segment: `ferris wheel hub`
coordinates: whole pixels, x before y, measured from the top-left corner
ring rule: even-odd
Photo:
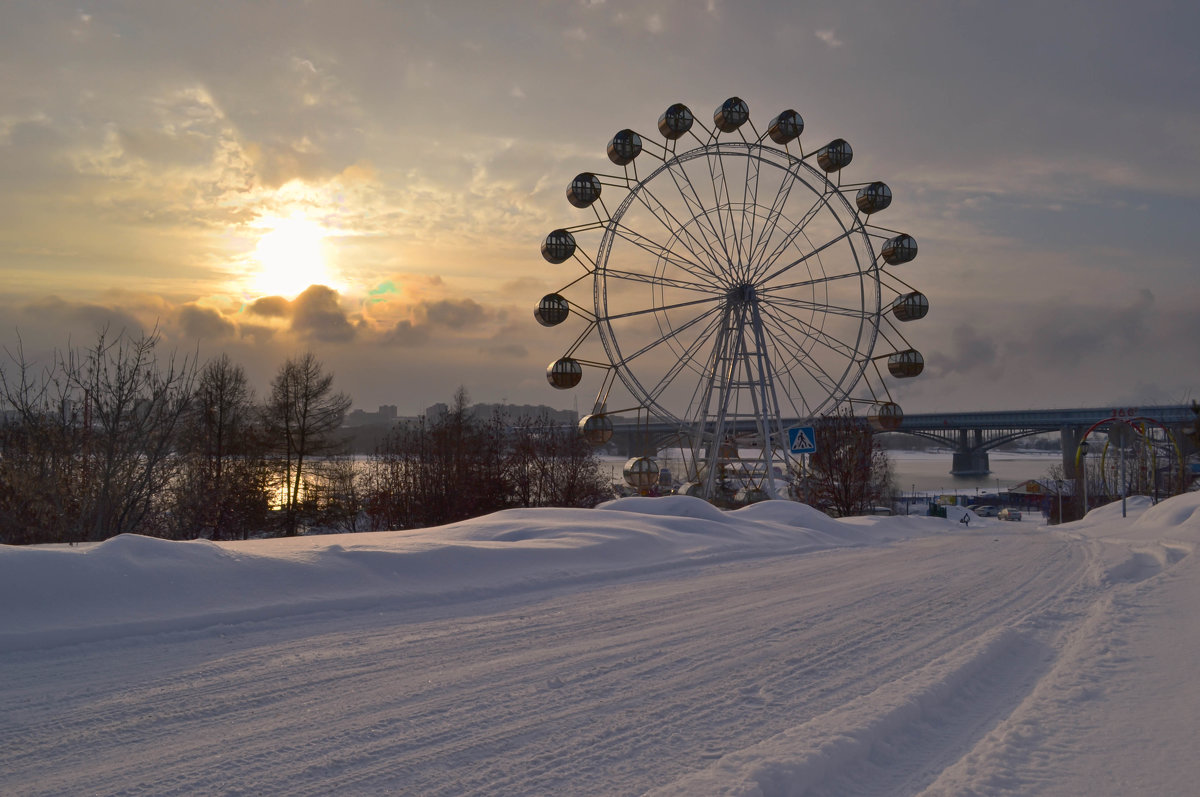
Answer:
[[[747,282],[737,284],[728,291],[727,297],[732,305],[750,305],[758,302],[758,294],[755,285]]]

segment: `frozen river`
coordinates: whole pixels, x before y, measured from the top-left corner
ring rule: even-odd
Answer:
[[[991,452],[989,459],[992,471],[989,475],[980,477],[957,477],[950,474],[952,455],[949,451],[938,453],[903,451],[889,451],[888,455],[892,463],[897,489],[904,493],[910,492],[948,494],[958,493],[966,495],[1004,490],[1024,481],[1044,477],[1051,466],[1061,463],[1060,453],[1023,453]],[[624,457],[603,457],[603,463],[609,470],[614,482],[620,482]],[[660,455],[659,460],[662,466],[671,469],[678,479],[682,474],[681,458]]]
[[[913,490],[926,492],[974,494],[980,492],[996,492],[998,484],[1001,491],[1029,479],[1043,478],[1052,466],[1061,463],[1061,456],[1058,452],[1046,453],[1023,453],[991,452],[989,458],[992,473],[978,477],[951,476],[952,456],[950,452],[936,453],[897,451],[889,451],[888,455],[892,462],[897,487],[906,492]]]

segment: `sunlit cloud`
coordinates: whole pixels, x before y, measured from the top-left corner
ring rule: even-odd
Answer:
[[[832,29],[816,30],[814,35],[829,47],[834,48],[843,46],[843,41],[838,38]]]
[[[220,311],[214,308],[191,303],[186,303],[179,308],[178,319],[184,335],[191,338],[212,341],[218,341],[234,337],[237,333],[237,327],[233,322],[224,317]]]

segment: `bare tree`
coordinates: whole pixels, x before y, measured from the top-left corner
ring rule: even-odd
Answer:
[[[207,363],[200,371],[184,438],[186,465],[176,485],[176,535],[189,538],[202,537],[213,539],[247,539],[251,532],[267,525],[270,497],[270,469],[266,454],[266,439],[244,369],[223,354]]]
[[[366,496],[364,489],[368,478],[361,470],[358,463],[350,456],[339,455],[326,458],[309,469],[315,477],[315,482],[309,485],[314,512],[318,525],[339,532],[356,532],[366,530]]]
[[[332,433],[340,426],[352,402],[348,394],[332,392],[333,374],[327,373],[312,351],[298,357],[288,359],[281,367],[272,383],[267,409],[270,430],[283,455],[283,507],[285,514],[285,534],[292,536],[298,533],[306,459],[330,452],[336,444]]]
[[[18,503],[25,518],[41,518],[42,532],[54,540],[101,540],[123,532],[164,533],[165,497],[180,464],[175,449],[182,420],[188,408],[196,370],[194,357],[177,358],[174,353],[158,357],[159,334],[155,331],[135,337],[101,330],[90,349],[56,352],[51,364],[39,370],[20,352],[10,356],[14,369],[11,375],[0,373],[0,388],[11,410],[4,458],[7,465],[28,468],[22,480],[9,475],[0,487],[7,501]]]
[[[538,418],[521,417],[508,432],[509,443],[507,456],[508,494],[511,501],[519,506],[591,507],[612,497],[612,489],[608,479],[601,473],[595,449],[586,442],[576,430],[552,423],[548,417],[544,415]]]
[[[589,507],[611,497],[611,487],[601,472],[595,451],[573,430],[551,424],[547,417],[508,419],[496,410],[488,420],[479,419],[467,406],[465,392],[460,388],[445,415],[396,428],[366,465],[364,508],[372,529],[422,527],[452,522],[516,506],[566,506]]]
[[[81,510],[77,488],[86,472],[81,455],[84,432],[65,377],[51,366],[40,369],[26,358],[20,337],[15,352],[7,351],[9,362],[0,368],[0,511],[0,542],[7,544],[24,544],[81,540],[80,524]]]
[[[893,493],[890,461],[866,421],[846,410],[822,418],[814,426],[818,441],[817,451],[809,457],[808,484],[811,502],[842,516],[861,514]]]

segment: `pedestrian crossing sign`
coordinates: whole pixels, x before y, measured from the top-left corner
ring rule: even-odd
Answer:
[[[789,449],[792,454],[814,453],[816,449],[815,435],[813,426],[800,426],[787,429],[789,444]]]

